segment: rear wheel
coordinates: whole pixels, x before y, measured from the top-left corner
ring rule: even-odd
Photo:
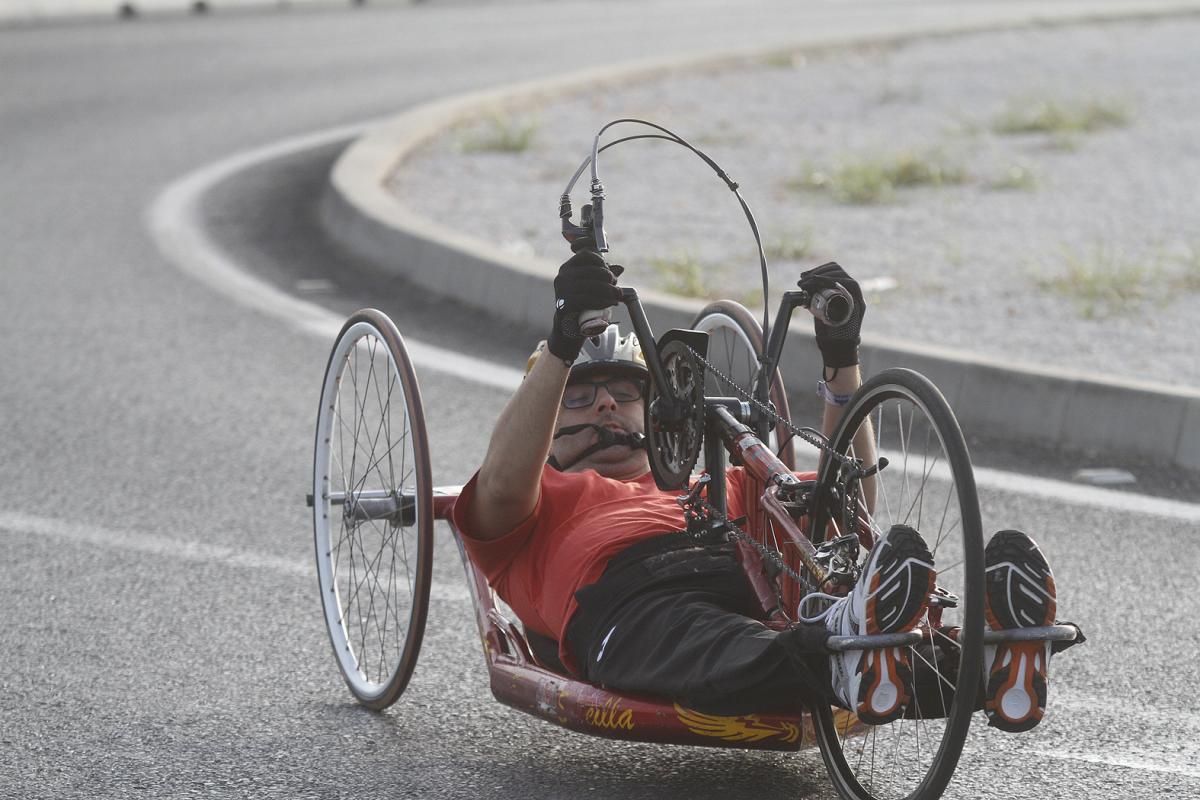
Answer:
[[[822,464],[817,506],[810,522],[814,540],[858,532],[865,545],[895,524],[906,524],[920,531],[934,557],[938,593],[918,628],[923,634],[922,643],[909,648],[916,694],[904,718],[883,726],[861,726],[850,712],[819,707],[814,714],[820,748],[836,788],[842,797],[858,800],[932,799],[941,796],[957,764],[975,705],[982,661],[984,563],[981,522],[971,462],[959,427],[942,394],[923,375],[897,368],[880,373],[865,383],[852,398],[831,443],[836,452],[863,459],[864,466],[887,463],[856,492],[847,483],[836,462],[826,458]]]
[[[397,328],[381,311],[363,310],[350,317],[337,338],[326,369],[317,424],[313,481],[314,532],[318,577],[327,630],[344,679],[358,701],[376,711],[392,704],[403,693],[415,666],[426,622],[432,568],[432,482],[422,408],[416,377]]]
[[[747,391],[751,391],[764,345],[761,326],[744,306],[732,300],[719,300],[705,307],[693,323],[692,328],[707,333],[709,337],[707,360],[728,378]],[[781,422],[769,428],[766,443],[789,468],[794,468],[793,443],[787,426]],[[780,371],[776,369],[770,381],[769,399],[779,417],[785,420],[790,419],[787,397]],[[707,370],[705,381],[705,395],[710,396],[731,396],[735,394],[731,386]]]

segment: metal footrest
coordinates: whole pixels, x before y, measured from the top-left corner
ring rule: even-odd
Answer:
[[[826,644],[828,649],[837,652],[904,646],[913,646],[920,643],[927,635],[923,629],[886,634],[854,636],[831,636]],[[983,639],[985,644],[997,644],[1003,642],[1032,641],[1071,642],[1077,638],[1077,629],[1069,624],[1009,629],[998,631],[985,631]]]
[[[1008,629],[997,631],[984,631],[984,644],[995,644],[1003,642],[1030,641],[1068,642],[1075,640],[1078,632],[1074,626],[1068,625],[1052,625],[1033,627]]]
[[[902,646],[913,646],[920,643],[924,637],[922,631],[918,630],[908,631],[884,634],[853,636],[831,636],[826,643],[826,647],[832,651],[839,652],[850,650],[860,650]]]

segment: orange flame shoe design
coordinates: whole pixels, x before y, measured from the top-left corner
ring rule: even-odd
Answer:
[[[1057,608],[1054,578],[1046,559],[1032,539],[1020,531],[1009,530],[997,533],[988,544],[985,553],[985,617],[990,630],[999,630],[1050,625],[1054,623]],[[1024,732],[1036,726],[1044,716],[1047,699],[1047,683],[1050,643],[1033,641],[1005,643],[985,647],[985,712],[991,726],[1010,732]]]
[[[836,601],[824,614],[826,627],[835,635],[861,635],[900,632],[914,629],[925,614],[935,579],[932,554],[918,532],[910,527],[896,524],[878,541],[868,557],[859,581],[849,595]],[[830,656],[832,688],[840,704],[856,713],[860,720],[868,724],[885,724],[901,717],[911,699],[912,671],[908,647],[871,650],[850,650]]]

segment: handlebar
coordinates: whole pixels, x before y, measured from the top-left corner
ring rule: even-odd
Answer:
[[[806,299],[801,298],[801,305],[806,307],[814,317],[830,327],[837,327],[843,325],[851,319],[854,311],[854,299],[846,289],[839,284],[834,288],[823,289],[811,294],[802,292]]]

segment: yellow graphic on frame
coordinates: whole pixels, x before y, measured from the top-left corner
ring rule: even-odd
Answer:
[[[774,724],[763,722],[759,715],[725,716],[704,714],[675,704],[674,707],[680,721],[694,734],[721,739],[730,742],[757,742],[776,737],[786,743],[796,743],[800,737],[800,727],[784,720]]]
[[[854,732],[862,726],[857,717],[853,712],[839,708],[833,708],[831,709],[834,728],[840,736],[846,736]]]
[[[619,701],[615,699],[609,699],[604,702],[602,706],[591,706],[586,708],[584,713],[585,719],[588,723],[599,728],[633,730],[635,726],[632,710],[621,707]]]

